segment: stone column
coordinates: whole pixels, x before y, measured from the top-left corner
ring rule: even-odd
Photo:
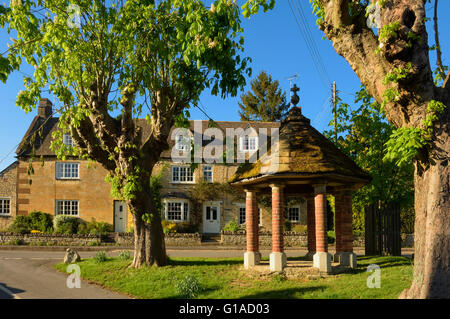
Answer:
[[[314,255],[316,251],[316,244],[315,223],[315,208],[314,197],[312,196],[308,196],[307,199],[307,234],[308,248],[308,252],[306,256],[312,260]]]
[[[334,256],[334,260],[335,262],[339,262],[339,258],[341,254],[344,250],[343,249],[342,231],[343,213],[345,209],[346,208],[342,205],[344,204],[343,197],[343,193],[342,191],[338,191],[334,194],[335,200],[335,231],[336,243],[335,241],[336,248],[336,252]]]
[[[247,249],[244,255],[244,267],[247,269],[256,265],[260,263],[261,255],[259,251],[259,236],[258,213],[258,208],[256,194],[253,190],[245,190],[246,194],[246,241]]]
[[[284,252],[284,243],[283,239],[284,221],[283,189],[283,185],[277,184],[271,184],[272,192],[272,252],[270,255],[270,271],[282,271],[286,265],[287,261],[286,255]]]
[[[326,193],[326,187],[324,183],[319,185],[314,185],[315,199],[315,219],[316,241],[316,253],[314,254],[313,261],[314,267],[319,269],[322,272],[331,273],[331,256],[328,252],[327,233],[327,216]]]

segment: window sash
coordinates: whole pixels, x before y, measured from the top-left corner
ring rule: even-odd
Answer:
[[[10,215],[10,199],[4,198],[2,199],[0,199],[0,215]]]
[[[213,176],[212,167],[210,166],[204,166],[203,169],[203,173],[204,181],[211,182],[213,181]]]
[[[63,143],[67,146],[73,146],[73,140],[70,134],[64,134],[63,137]]]
[[[245,136],[241,138],[241,150],[244,151],[256,151],[258,148],[257,137],[253,136]]]
[[[71,200],[57,200],[56,203],[56,210],[55,215],[79,216],[79,201]]]
[[[79,163],[56,163],[56,178],[59,179],[79,179]]]
[[[298,207],[290,207],[288,210],[288,217],[289,221],[294,222],[299,222],[300,220],[300,208]]]
[[[244,207],[239,207],[239,224],[244,224],[246,221],[246,208]]]
[[[181,202],[171,201],[166,203],[166,220],[169,221],[174,221],[179,222],[188,220],[188,216],[189,206],[187,202]]]
[[[185,167],[173,166],[172,169],[172,182],[194,182],[193,173],[190,167]]]

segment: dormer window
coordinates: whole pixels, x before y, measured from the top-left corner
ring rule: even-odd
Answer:
[[[63,136],[63,141],[64,145],[69,146],[73,146],[73,140],[70,134],[66,133]]]
[[[179,151],[187,151],[190,149],[191,143],[191,138],[188,137],[182,134],[176,136],[176,149]]]
[[[241,151],[256,151],[258,148],[258,137],[254,136],[244,136],[240,138]]]

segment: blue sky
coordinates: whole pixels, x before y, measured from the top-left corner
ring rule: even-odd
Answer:
[[[289,97],[289,82],[286,78],[298,73],[300,78],[294,82],[300,87],[300,102],[305,116],[311,119],[312,125],[320,131],[325,130],[331,118],[331,112],[330,95],[331,87],[325,86],[315,67],[302,35],[286,0],[278,0],[274,10],[256,15],[244,20],[245,54],[252,58],[253,77],[264,70],[280,83]],[[24,89],[22,82],[23,74],[16,72],[11,75],[6,84],[0,83],[1,110],[0,123],[0,171],[13,162],[16,148],[38,110],[27,114],[15,105],[16,96],[19,91]],[[346,61],[335,52],[330,41],[322,38],[322,33],[315,24],[315,18],[312,14],[307,0],[297,0],[303,1],[302,5],[307,23],[320,53],[330,81],[336,81],[341,98],[352,105],[354,100],[352,94],[360,88],[360,82]],[[216,120],[239,121],[238,106],[239,96],[223,99],[211,95],[206,90],[201,97],[201,103],[208,114]],[[445,54],[450,52],[450,35],[447,31],[450,27],[450,19],[444,19],[444,14],[450,10],[450,1],[441,1],[439,5],[440,19],[440,34],[441,46],[444,53],[444,64],[448,65],[449,57]],[[0,30],[0,52],[4,52],[7,48],[6,43],[10,43],[9,36],[5,31]],[[191,119],[207,119],[205,115],[196,109],[191,109]],[[427,4],[427,15],[432,18],[433,5]],[[431,44],[434,37],[431,23],[428,29]],[[431,62],[435,62],[435,53],[431,51]]]

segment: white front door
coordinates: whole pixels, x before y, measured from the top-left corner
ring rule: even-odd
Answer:
[[[127,228],[127,207],[126,203],[118,201],[114,201],[114,231],[117,232],[126,232]]]
[[[203,221],[203,232],[206,233],[220,233],[220,204],[216,203],[209,202],[204,204]]]

